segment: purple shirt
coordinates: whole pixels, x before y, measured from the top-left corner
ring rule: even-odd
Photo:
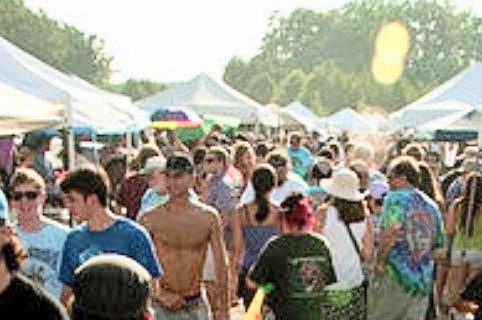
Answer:
[[[211,206],[215,208],[219,211],[227,212],[231,212],[235,207],[237,201],[235,193],[234,187],[228,184],[226,179],[224,179],[225,173],[212,177],[209,184],[207,194],[206,203]]]

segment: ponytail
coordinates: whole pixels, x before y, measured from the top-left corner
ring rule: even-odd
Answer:
[[[265,196],[263,194],[259,193],[255,193],[255,202],[257,206],[257,211],[255,215],[255,218],[257,222],[263,222],[266,218],[268,216],[269,210],[269,203]]]

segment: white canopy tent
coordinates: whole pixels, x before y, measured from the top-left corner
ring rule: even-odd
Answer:
[[[149,127],[150,121],[149,113],[144,110],[133,104],[131,98],[127,96],[110,92],[99,88],[80,78],[74,75],[69,75],[75,82],[77,84],[83,87],[87,90],[90,90],[96,93],[101,95],[106,98],[109,105],[120,113],[123,114],[128,113],[133,120],[126,128],[122,128],[120,132],[138,131],[143,129]]]
[[[450,123],[449,126],[453,127],[471,129],[476,129],[480,130],[482,127],[482,105],[479,105],[479,106],[458,119]]]
[[[391,123],[391,127],[396,130],[406,128],[420,128],[424,125],[439,119],[441,124],[446,123],[447,119],[457,118],[482,104],[482,63],[475,62],[461,72],[450,79],[446,82],[414,102],[390,115]]]
[[[326,123],[329,127],[334,128],[339,130],[356,131],[364,131],[371,132],[377,130],[374,124],[366,119],[365,117],[356,111],[351,108],[345,108],[333,114],[325,119]]]
[[[298,124],[303,126],[309,131],[313,130],[317,126],[321,119],[308,108],[299,101],[294,101],[285,107],[281,109],[279,116],[280,116],[282,125],[287,125]]]
[[[112,131],[125,130],[132,124],[133,118],[127,111],[112,107],[119,103],[110,96],[97,91],[86,85],[80,83],[79,79],[65,74],[46,64],[0,37],[0,82],[4,82],[25,92],[55,103],[62,104],[65,108],[66,126],[76,128],[88,128],[100,133],[108,133]]]
[[[110,95],[100,93],[84,83],[80,83],[79,79],[65,74],[46,64],[0,37],[0,81],[10,85],[20,90],[51,102],[63,105],[65,109],[65,119],[64,124],[69,130],[69,168],[74,168],[73,129],[86,129],[100,134],[105,133],[124,133],[129,129],[135,119],[128,111],[112,107],[118,105],[118,100],[113,99]]]
[[[263,108],[259,103],[237,91],[221,81],[217,81],[205,74],[201,73],[190,81],[175,85],[168,89],[140,100],[136,102],[137,105],[151,114],[159,109],[170,106],[184,106],[190,108],[200,114],[210,114],[218,116],[224,116],[237,118],[241,120],[241,124],[262,124],[267,126],[271,126],[276,124],[272,117],[267,119],[266,115],[271,112]]]
[[[384,115],[380,113],[376,112],[366,112],[360,114],[368,120],[373,126],[373,127],[379,131],[388,131],[389,129],[389,118]]]
[[[478,132],[479,136],[479,146],[482,146],[482,105],[479,106],[447,117],[437,118],[433,120],[428,122],[417,128],[420,131],[430,132],[434,132],[438,130],[473,130]]]
[[[64,106],[56,104],[34,97],[6,84],[0,82],[0,136],[10,135],[14,135],[42,128],[50,127],[60,124],[64,118]]]
[[[418,123],[415,128],[420,131],[428,131],[446,128],[448,126],[459,120],[468,114],[475,110],[475,108],[471,106],[458,102],[445,102],[432,105],[424,105],[424,110],[418,110],[409,118],[407,114],[404,120],[413,119],[413,123]]]

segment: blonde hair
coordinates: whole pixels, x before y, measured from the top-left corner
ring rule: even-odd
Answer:
[[[11,191],[17,186],[24,184],[33,184],[37,190],[41,192],[45,192],[46,187],[45,186],[45,182],[43,178],[34,170],[29,168],[18,168],[11,177],[9,187]]]
[[[244,167],[243,161],[243,157],[245,153],[250,152],[254,159],[254,157],[255,157],[253,148],[252,147],[249,143],[242,141],[240,141],[235,145],[234,150],[234,158],[233,163],[234,167],[235,167],[245,174],[248,169]]]

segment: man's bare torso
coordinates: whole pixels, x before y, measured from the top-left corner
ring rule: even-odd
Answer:
[[[188,203],[182,207],[174,207],[169,202],[164,205],[160,206],[145,214],[140,223],[149,231],[155,244],[158,256],[165,273],[160,282],[162,287],[183,296],[191,296],[199,293],[207,247],[212,235],[213,226],[215,222],[216,217],[214,213],[202,205]]]

